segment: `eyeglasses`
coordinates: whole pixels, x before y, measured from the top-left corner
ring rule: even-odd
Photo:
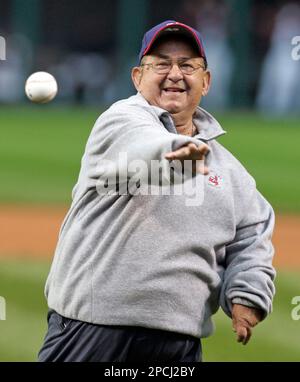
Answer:
[[[140,65],[143,66],[150,66],[156,74],[166,74],[170,72],[174,64],[171,60],[165,59],[161,59],[150,63],[145,63]],[[199,69],[201,68],[206,71],[206,68],[202,65],[197,64],[193,62],[190,60],[179,60],[175,63],[179,68],[183,75],[190,75],[194,73]]]

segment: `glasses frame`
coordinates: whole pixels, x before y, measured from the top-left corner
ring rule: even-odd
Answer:
[[[166,69],[162,71],[157,70],[157,68],[155,68],[155,62],[148,63],[144,63],[140,65],[141,67],[146,66],[150,66],[155,73],[160,75],[167,74],[171,71],[174,65],[176,64],[183,75],[192,75],[198,70],[201,68],[205,71],[208,69],[204,66],[206,65],[200,65],[200,64],[195,67],[192,72],[188,73],[187,73],[183,70],[182,69],[181,64],[187,63],[190,60],[186,59],[185,59],[181,61],[180,60],[173,62],[172,60],[166,59],[161,59],[169,63],[169,67]]]

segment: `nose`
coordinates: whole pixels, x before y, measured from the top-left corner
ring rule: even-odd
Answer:
[[[179,64],[173,64],[168,74],[168,79],[169,79],[174,82],[177,82],[183,79],[183,75],[178,65]]]

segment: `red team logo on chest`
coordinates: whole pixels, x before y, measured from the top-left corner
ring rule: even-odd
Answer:
[[[222,185],[223,181],[222,177],[219,175],[215,173],[210,172],[210,174],[208,176],[208,183],[210,186],[219,188]]]

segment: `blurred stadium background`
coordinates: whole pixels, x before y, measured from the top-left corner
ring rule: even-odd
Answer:
[[[300,231],[300,150],[300,62],[292,59],[292,38],[300,33],[300,1],[218,0],[86,0],[0,0],[0,35],[6,40],[6,60],[0,60],[0,294],[6,301],[6,321],[0,310],[0,361],[35,361],[46,330],[47,307],[43,294],[44,285],[55,246],[58,230],[71,199],[71,191],[76,180],[85,143],[93,124],[100,113],[115,100],[126,97],[134,92],[130,82],[129,70],[136,62],[142,36],[149,27],[166,19],[175,19],[192,25],[202,32],[213,79],[210,95],[204,100],[203,107],[216,115],[228,134],[219,141],[237,156],[255,178],[259,189],[274,206],[277,216],[277,225],[274,237],[276,248],[275,264],[278,272],[276,283],[277,291],[272,315],[255,329],[255,333],[247,348],[237,344],[228,319],[220,310],[215,317],[216,329],[214,336],[203,341],[204,361],[300,361],[300,320],[292,320],[292,297],[300,295],[300,251],[297,241]],[[57,77],[59,88],[58,97],[50,105],[32,105],[24,97],[24,82],[28,75],[39,70],[48,71]]]

